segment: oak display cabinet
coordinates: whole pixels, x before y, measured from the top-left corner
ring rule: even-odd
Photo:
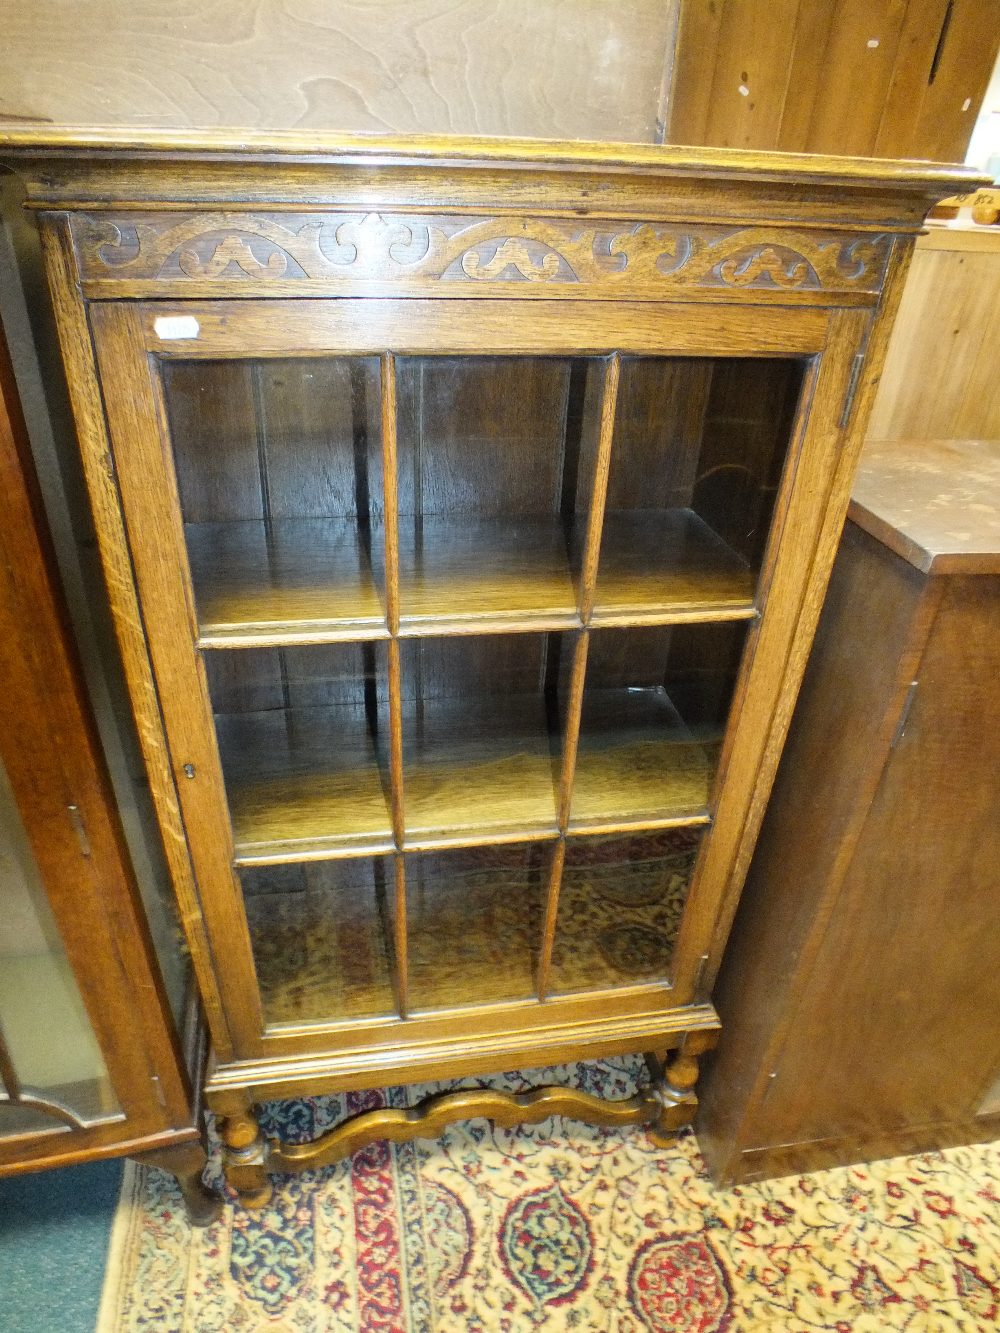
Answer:
[[[38,215],[108,584],[157,805],[212,1035],[206,1099],[222,1117],[229,1177],[249,1204],[267,1199],[267,1173],[322,1165],[375,1137],[433,1133],[457,1115],[539,1119],[554,1111],[670,1133],[693,1115],[697,1060],[719,1030],[710,991],[785,731],[844,512],[855,456],[912,241],[931,202],[972,183],[963,169],[719,152],[494,141],[124,136],[7,132]],[[513,1096],[470,1087],[417,1110],[365,1112],[308,1146],[264,1142],[252,1108],[260,1099],[486,1072],[626,1052],[649,1052],[650,1086],[628,1101],[607,1104],[569,1087]]]

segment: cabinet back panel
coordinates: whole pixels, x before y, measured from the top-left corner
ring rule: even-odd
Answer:
[[[183,516],[187,523],[296,518],[379,518],[383,509],[380,456],[379,367],[375,358],[316,358],[274,360],[164,363],[164,382]]]
[[[401,514],[495,518],[558,513],[561,507],[566,456],[568,408],[573,365],[569,359],[525,357],[455,358],[442,357],[399,360],[399,501]],[[576,458],[568,459],[568,470],[576,477]],[[590,492],[585,488],[580,498],[585,506]],[[575,380],[578,396],[586,388]],[[577,402],[573,415],[578,420],[581,408]],[[578,433],[569,441],[578,445]]]
[[[263,508],[251,364],[245,360],[204,363],[182,362],[164,364],[164,382],[181,504],[185,521],[194,523],[262,518]]]
[[[802,382],[802,365],[796,361],[735,360],[716,362],[704,418],[704,428],[691,507],[736,551],[756,567],[762,557]]]

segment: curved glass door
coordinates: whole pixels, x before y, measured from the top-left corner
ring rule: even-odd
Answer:
[[[64,948],[60,940],[4,766],[0,760],[0,1138],[62,1127],[80,1127],[121,1114],[110,1080]]]

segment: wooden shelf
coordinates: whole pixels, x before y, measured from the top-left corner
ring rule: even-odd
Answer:
[[[263,521],[188,524],[185,529],[195,595],[201,648],[244,647],[388,638],[383,601],[382,535],[373,536],[374,569],[354,519],[286,519],[266,525]],[[407,637],[528,629],[572,628],[579,625],[576,567],[580,557],[584,525],[580,522],[568,538],[561,520],[546,518],[478,521],[456,519],[402,520],[400,527],[400,633]],[[605,518],[593,623],[604,626],[750,617],[754,615],[754,576],[748,565],[690,510],[611,512]]]
[[[681,620],[750,618],[754,615],[755,575],[745,560],[734,551],[691,509],[679,509],[654,511],[610,511],[605,515],[593,617],[594,625],[661,623]]]
[[[217,715],[216,726],[232,818],[237,864],[251,865],[389,849],[392,845],[391,818],[377,758],[362,707],[343,707]]]
[[[571,805],[570,830],[612,831],[634,827],[655,827],[678,823],[708,822],[708,800],[714,769],[714,737],[695,738],[684,724],[663,688],[588,691],[584,698],[580,738]]]
[[[216,725],[233,822],[237,864],[250,865],[377,852],[393,846],[389,811],[387,762],[380,766],[362,708],[342,707],[218,715]],[[436,701],[403,710],[406,846],[412,849],[556,836],[556,793],[559,776],[558,743],[550,740],[543,699],[539,696],[478,702]]]
[[[185,529],[199,624],[199,644],[203,647],[250,646],[380,638],[388,636],[379,588],[383,580],[381,570],[373,571],[355,519],[289,519],[266,524],[261,521],[187,524]]]
[[[403,635],[439,634],[457,626],[470,633],[509,628],[512,621],[527,628],[571,627],[577,624],[577,592],[571,572],[566,536],[560,520],[551,518],[486,521],[434,518],[420,521],[400,519],[400,628]]]
[[[406,845],[410,848],[492,840],[514,834],[522,837],[555,836],[557,830],[556,807],[559,776],[558,740],[551,739],[543,697],[535,696],[435,701],[404,709],[404,785]]]

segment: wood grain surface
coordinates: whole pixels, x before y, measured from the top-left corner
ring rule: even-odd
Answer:
[[[266,525],[263,521],[187,524],[185,532],[197,608],[200,644],[206,647],[386,637],[388,633],[381,593],[383,571],[374,569],[354,520],[320,519],[285,520]]]
[[[457,7],[437,0],[347,0],[332,7],[313,0],[179,1],[166,10],[152,0],[137,0],[126,7],[112,0],[82,0],[70,13],[56,0],[43,1],[7,16],[0,65],[0,116],[10,121],[35,120],[75,125],[110,124],[172,128],[223,126],[472,134],[655,141],[661,87],[671,51],[676,0],[627,0],[610,8],[598,0],[550,0],[541,6],[526,0],[475,0]]]
[[[889,348],[883,377],[869,427],[869,439],[1000,439],[1000,377],[996,373],[998,341],[1000,337],[1000,228],[980,228],[975,231],[938,228],[918,242]]]
[[[593,613],[593,624],[609,624],[627,617],[629,623],[645,623],[685,617],[753,616],[755,580],[746,562],[720,539],[702,519],[689,508],[663,512],[643,511],[607,513],[604,523]]]
[[[255,714],[218,715],[215,724],[231,814],[237,864],[251,864],[266,860],[295,860],[336,849],[387,847],[391,842],[392,829],[383,782],[363,707],[334,709],[278,710]]]
[[[849,152],[867,156],[954,160],[963,158],[1000,44],[1000,4],[989,0],[783,0],[729,0],[725,5],[691,4],[681,5],[674,70],[668,91],[667,138],[672,141],[806,152]]]
[[[1000,574],[1000,440],[916,440],[869,441],[862,455],[849,510],[853,522],[925,573]]]
[[[716,1176],[729,1181],[817,1168],[993,1137],[998,1110],[988,1094],[1000,1067],[996,875],[998,829],[996,773],[1000,761],[995,680],[1000,669],[1000,582],[995,575],[927,575],[851,523],[845,533],[820,630],[717,995],[728,1035],[707,1081],[700,1131]],[[883,627],[873,645],[870,625]]]
[[[571,805],[570,828],[609,830],[634,824],[647,827],[680,820],[707,819],[713,765],[709,750],[689,732],[664,691],[642,689],[585,691],[579,746]]]
[[[707,995],[774,772],[844,510],[852,465],[901,271],[928,201],[975,178],[963,170],[752,153],[516,141],[190,135],[96,152],[93,138],[52,132],[47,145],[15,133],[32,205],[68,209],[75,225],[65,263],[87,255],[90,308],[134,579],[207,933],[236,1047],[212,1065],[212,1097],[235,1155],[258,1140],[249,1105],[259,1094],[474,1072],[523,1062],[682,1045],[669,1114],[689,1117],[701,1037],[716,1026]],[[274,533],[285,518],[351,520],[374,572],[382,531],[386,644],[245,645],[237,652],[198,647],[197,592],[188,576],[182,519],[200,522],[253,521]],[[255,940],[241,910],[227,800],[243,781],[272,847],[290,832],[300,859],[375,865],[355,957],[378,941],[397,1013],[318,1017],[268,1021],[255,982]],[[578,626],[516,632],[403,634],[410,557],[439,521],[478,534],[481,524],[542,521],[586,538],[565,548]],[[572,995],[553,993],[563,871],[593,834],[694,836],[703,833],[691,874],[680,875],[676,948],[649,948],[650,976]],[[667,591],[663,623],[620,629],[595,622],[604,517],[646,511],[687,511],[714,588]],[[220,764],[212,718],[215,691],[231,699],[236,732],[264,712],[274,736],[235,771]],[[417,570],[424,591],[447,581],[449,604],[466,576],[461,553],[444,551],[437,568]],[[316,707],[351,715],[358,744],[303,724],[295,714]],[[411,361],[429,358],[509,358],[490,371]],[[514,889],[491,861],[515,852],[524,857]],[[350,829],[321,814],[338,782]],[[685,544],[660,560],[666,584],[687,561]],[[259,1194],[261,1162],[233,1180]],[[619,401],[626,458],[614,474]],[[683,365],[631,366],[627,358],[677,358]],[[649,782],[634,782],[635,760],[648,759]],[[179,416],[169,415],[170,383],[179,385]],[[490,553],[470,579],[485,584]],[[591,797],[576,825],[576,793]]]

